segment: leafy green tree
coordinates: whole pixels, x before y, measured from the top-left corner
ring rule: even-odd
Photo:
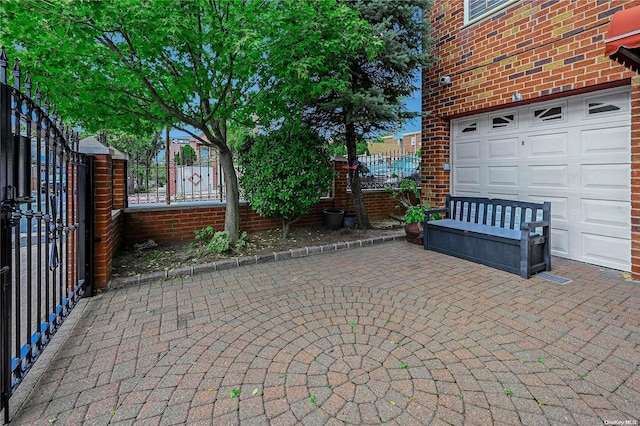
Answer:
[[[197,160],[197,154],[194,148],[190,145],[186,145],[180,148],[180,152],[175,154],[175,160],[176,164],[190,166],[194,164]]]
[[[343,90],[331,90],[328,94],[320,96],[307,111],[305,121],[333,135],[342,135],[345,141],[349,164],[356,164],[358,143],[380,132],[394,131],[403,122],[419,116],[420,112],[408,111],[403,103],[403,99],[412,95],[422,68],[431,64],[430,31],[429,15],[431,0],[339,0],[339,4],[343,4],[359,12],[361,17],[370,24],[371,39],[381,41],[385,47],[373,55],[363,49],[359,55],[346,59],[349,76],[349,85]],[[350,169],[351,190],[358,223],[361,228],[371,228],[366,211],[360,184],[360,174]],[[339,63],[346,58],[334,58]]]
[[[130,190],[147,190],[147,184],[152,181],[157,182],[157,185],[162,186],[166,183],[166,171],[164,166],[151,167],[159,152],[165,147],[165,143],[160,136],[160,132],[145,134],[144,133],[134,134],[121,131],[112,131],[107,133],[107,140],[109,144],[127,155],[129,168],[132,174],[132,179],[136,182],[131,182]]]
[[[288,124],[270,133],[247,137],[238,151],[240,163],[244,170],[240,183],[245,192],[245,197],[255,211],[263,217],[277,217],[282,220],[283,238],[287,238],[291,224],[295,223],[302,215],[308,213],[311,209],[330,188],[335,176],[326,142],[318,133],[306,126]]]
[[[172,127],[185,131],[203,144],[216,148],[225,177],[227,201],[224,230],[233,246],[239,238],[239,193],[228,129],[233,125],[251,128],[258,124],[264,125],[300,112],[300,108],[291,108],[292,103],[319,97],[331,91],[342,91],[348,82],[346,62],[333,63],[330,58],[347,58],[365,51],[373,52],[379,44],[370,42],[368,23],[359,18],[357,11],[331,0],[276,0],[272,1],[208,0],[154,0],[135,2],[130,0],[78,1],[3,0],[0,10],[0,37],[13,57],[19,56],[34,79],[44,85],[63,116],[90,130],[113,129],[131,132],[152,131],[159,127]]]

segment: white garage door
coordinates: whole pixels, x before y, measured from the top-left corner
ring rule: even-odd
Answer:
[[[630,270],[631,235],[630,226],[630,94],[628,88],[601,91],[453,120],[451,124],[452,146],[452,194],[462,196],[475,196],[552,203],[552,254],[559,256],[623,270]]]

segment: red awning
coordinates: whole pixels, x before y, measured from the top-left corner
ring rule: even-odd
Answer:
[[[612,17],[606,37],[605,42],[605,55],[606,55],[640,74],[640,6],[616,12]]]

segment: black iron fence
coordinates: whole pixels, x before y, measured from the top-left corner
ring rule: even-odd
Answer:
[[[164,149],[156,153],[129,154],[127,177],[127,200],[128,206],[151,204],[171,204],[195,201],[219,201],[224,202],[226,199],[224,175],[214,150],[205,149],[194,143],[194,157],[190,160],[178,159],[171,154],[177,147],[170,151],[168,164]],[[399,151],[386,152],[359,156],[359,169],[362,189],[384,189],[390,187],[397,187],[403,178],[410,178],[420,185],[420,176],[421,158],[414,153]],[[236,169],[236,173],[240,176],[242,170]]]
[[[9,422],[9,399],[69,313],[83,295],[92,293],[88,287],[91,258],[86,254],[91,252],[90,223],[87,212],[90,208],[90,159],[78,153],[79,138],[77,133],[65,127],[38,86],[33,91],[29,75],[23,77],[18,62],[10,69],[4,49],[0,53],[0,334],[0,409],[4,411],[4,421]],[[7,74],[14,76],[12,84],[8,82]]]
[[[158,203],[167,204],[195,201],[225,201],[226,197],[224,173],[216,155],[209,155],[209,149],[204,153],[198,153],[196,157],[190,160],[177,160],[169,158],[168,162],[164,151],[152,154],[134,155],[129,154],[127,177],[127,202],[129,206]]]

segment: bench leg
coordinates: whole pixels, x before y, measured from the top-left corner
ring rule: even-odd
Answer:
[[[423,227],[423,246],[424,250],[429,250],[429,239],[428,232],[427,219],[425,219]]]
[[[520,231],[522,232],[520,240],[520,276],[526,279],[530,278],[531,274],[530,255],[530,234],[528,229]]]

